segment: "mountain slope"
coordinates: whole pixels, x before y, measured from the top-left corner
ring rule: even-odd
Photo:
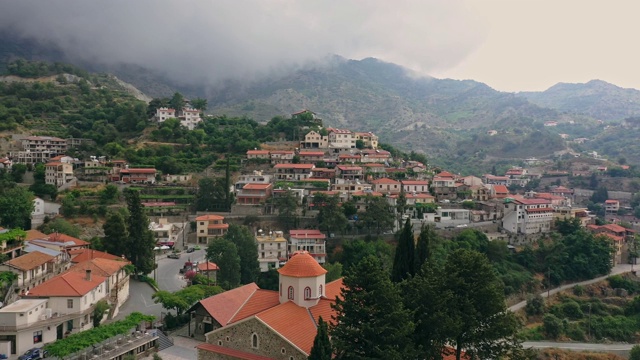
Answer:
[[[627,89],[599,80],[593,80],[583,84],[559,83],[542,92],[524,92],[516,94],[537,105],[572,113],[583,114],[601,120],[617,120],[640,115],[640,91],[633,89]]]

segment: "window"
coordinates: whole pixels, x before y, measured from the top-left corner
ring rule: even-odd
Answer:
[[[319,297],[323,296],[323,286],[321,283],[319,286],[319,291],[318,295]]]
[[[282,284],[280,284],[279,289],[280,296],[282,296]]]
[[[33,342],[34,344],[43,342],[42,341],[42,331],[37,331],[33,333]]]
[[[74,307],[73,300],[74,299],[68,299],[67,302],[67,308],[72,308]]]
[[[291,286],[289,286],[288,291],[288,299],[293,300],[294,298],[294,288]]]
[[[304,290],[304,298],[306,299],[310,299],[311,297],[311,291],[310,287],[306,287]]]
[[[258,335],[254,333],[252,335],[252,348],[256,348],[256,350],[259,346]]]

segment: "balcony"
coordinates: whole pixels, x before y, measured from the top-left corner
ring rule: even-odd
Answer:
[[[0,325],[0,333],[10,333],[17,332],[25,330],[36,327],[40,328],[46,326],[56,326],[66,321],[72,320],[76,319],[85,315],[92,314],[95,307],[95,304],[83,311],[71,313],[53,313],[51,317],[42,318],[42,316],[47,317],[43,314],[39,320],[35,322],[26,324],[16,325]]]

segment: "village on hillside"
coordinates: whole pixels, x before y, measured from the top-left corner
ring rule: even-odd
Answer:
[[[260,273],[274,273],[277,288],[265,289],[252,282],[188,304],[188,336],[201,342],[197,345],[199,359],[256,358],[306,359],[311,352],[320,316],[328,321],[336,314],[333,305],[342,288],[342,278],[326,280],[329,260],[338,245],[358,236],[375,235],[392,244],[405,226],[410,226],[416,235],[427,226],[445,238],[452,238],[469,229],[477,230],[491,241],[504,241],[513,253],[547,238],[558,221],[575,220],[586,230],[610,241],[613,246],[611,265],[627,263],[640,221],[634,214],[634,194],[610,187],[603,192],[573,187],[568,178],[604,180],[611,172],[602,162],[586,162],[573,168],[559,169],[543,165],[536,159],[525,159],[502,173],[462,175],[429,165],[423,155],[420,162],[384,148],[374,132],[325,127],[315,113],[305,110],[291,115],[291,120],[303,116],[312,121],[298,141],[273,141],[247,151],[238,170],[230,173],[226,190],[229,207],[211,203],[211,208],[196,209],[204,176],[200,173],[166,174],[151,166],[135,166],[122,159],[99,155],[83,159],[67,156],[68,151],[92,140],[46,136],[20,136],[6,156],[0,160],[0,168],[10,172],[13,166],[44,164],[44,184],[54,186],[58,193],[76,193],[94,200],[99,195],[83,195],[81,189],[111,187],[116,192],[137,189],[154,243],[154,267],[173,258],[183,265],[175,276],[187,287],[195,277],[216,283],[224,265],[209,258],[194,262],[196,253],[217,239],[225,237],[234,225],[250,228]],[[93,242],[56,232],[42,232],[35,229],[62,217],[71,221],[73,206],[52,198],[34,198],[30,221],[31,230],[1,229],[2,271],[15,280],[6,282],[0,315],[0,353],[16,355],[91,329],[118,316],[124,303],[134,301],[130,292],[131,258],[94,249]],[[143,324],[121,344],[113,338],[93,358],[117,358],[125,354],[148,354],[165,334],[148,331]],[[160,123],[176,117],[185,128],[193,131],[202,120],[197,110],[160,107],[153,119]],[[345,222],[317,221],[334,202],[345,218]],[[631,171],[628,165],[620,165],[616,172]],[[115,200],[104,207],[119,207]]]

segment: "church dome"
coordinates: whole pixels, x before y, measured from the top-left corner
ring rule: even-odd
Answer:
[[[280,275],[299,278],[314,277],[320,276],[326,274],[327,272],[309,253],[305,251],[296,252],[286,264],[281,268],[278,271]]]

